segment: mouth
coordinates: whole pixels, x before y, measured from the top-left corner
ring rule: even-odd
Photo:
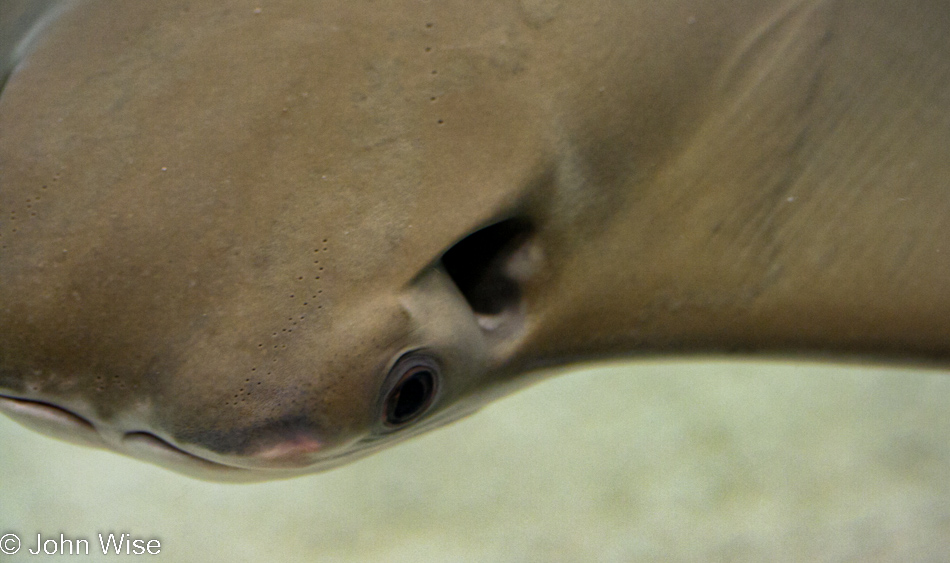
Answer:
[[[434,428],[446,425],[471,413],[473,409],[450,409],[437,414],[410,431],[392,435],[370,434],[335,452],[323,450],[320,442],[304,435],[287,437],[256,450],[253,455],[231,459],[219,460],[222,456],[210,452],[207,456],[182,449],[169,440],[147,430],[123,430],[104,425],[98,425],[89,418],[74,411],[46,401],[0,394],[0,411],[25,427],[71,443],[108,450],[148,462],[197,479],[219,482],[246,483],[293,477],[330,469],[366,456]]]

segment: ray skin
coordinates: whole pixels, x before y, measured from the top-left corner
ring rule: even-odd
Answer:
[[[435,2],[293,1],[254,3],[172,0],[144,3],[76,2],[45,28],[8,78],[0,102],[0,408],[19,422],[59,437],[132,455],[204,479],[242,481],[280,478],[329,469],[463,416],[568,364],[609,358],[709,354],[911,362],[945,368],[950,351],[950,157],[950,11],[944,1],[757,1]]]

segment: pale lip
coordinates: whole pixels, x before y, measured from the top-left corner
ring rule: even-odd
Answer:
[[[315,456],[323,446],[319,440],[300,433],[277,443],[265,445],[249,456],[242,456],[241,463],[231,464],[190,452],[151,432],[142,430],[122,431],[98,425],[73,411],[52,403],[0,394],[0,411],[26,427],[63,440],[87,446],[109,449],[196,477],[218,481],[252,481],[279,478],[282,470],[295,470],[292,474],[300,474],[300,469],[313,465]]]

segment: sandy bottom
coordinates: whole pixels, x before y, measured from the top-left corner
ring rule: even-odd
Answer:
[[[0,561],[40,561],[50,557],[29,555],[37,535],[90,539],[90,555],[56,560],[204,562],[278,561],[293,562],[384,561],[388,562],[731,561],[950,561],[950,375],[897,370],[723,363],[608,367],[571,373],[540,384],[455,425],[330,473],[259,485],[223,485],[200,482],[112,454],[56,442],[0,418],[0,535],[14,531],[24,540],[20,554]],[[161,541],[160,555],[102,557],[96,534],[112,531]]]

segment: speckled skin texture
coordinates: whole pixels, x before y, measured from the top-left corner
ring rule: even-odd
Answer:
[[[950,356],[949,135],[950,46],[945,3],[920,0],[897,9],[886,1],[576,2],[406,2],[385,5],[354,1],[249,3],[191,2],[80,2],[47,27],[7,82],[0,101],[0,384],[0,406],[27,425],[84,443],[105,446],[203,477],[240,480],[284,477],[333,467],[467,414],[500,395],[535,381],[540,368],[625,355],[718,353],[865,358],[946,363]],[[518,301],[498,316],[475,312],[438,260],[444,251],[478,228],[514,216],[533,226],[506,266],[519,286]],[[422,351],[437,360],[440,395],[423,418],[397,432],[380,427],[380,402],[398,358]]]

